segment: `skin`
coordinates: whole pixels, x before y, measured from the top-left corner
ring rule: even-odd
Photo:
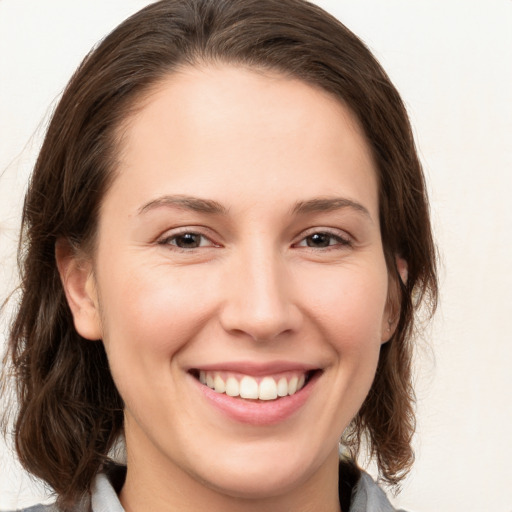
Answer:
[[[125,510],[296,511],[338,511],[337,468],[338,439],[361,405],[373,380],[381,344],[390,338],[389,280],[380,235],[376,171],[367,143],[352,113],[332,96],[301,81],[266,72],[221,65],[182,69],[158,85],[124,125],[117,175],[101,206],[95,255],[80,259],[62,246],[57,252],[59,267],[78,332],[90,340],[103,340],[117,387],[124,400],[128,472],[120,497]],[[207,401],[190,369],[236,361],[268,364],[279,361],[320,369],[302,407],[276,424],[260,425],[233,420]],[[195,233],[200,246],[183,248],[183,233]]]

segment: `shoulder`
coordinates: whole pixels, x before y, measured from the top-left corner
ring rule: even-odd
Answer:
[[[4,511],[7,512],[60,512],[60,510],[55,504],[51,504],[49,505],[36,505],[28,507],[29,508],[18,509],[15,511]]]
[[[361,472],[360,478],[353,492],[351,504],[349,512],[406,512],[394,508],[384,492],[372,478],[371,476],[364,472]]]
[[[64,512],[55,504],[51,504],[45,505],[39,504],[26,508],[18,509],[14,511],[1,511],[4,512]],[[70,512],[91,512],[90,504],[89,500],[85,501],[73,507]]]
[[[383,491],[370,475],[365,472],[350,458],[342,457],[339,466],[339,492],[341,509],[350,512],[405,512],[394,508]]]
[[[62,509],[55,504],[43,505],[39,504],[37,505],[31,506],[27,508],[18,509],[15,511],[1,511],[4,512],[62,512]],[[71,512],[90,512],[90,508],[84,504],[74,507]]]
[[[1,512],[64,512],[55,502],[51,504],[45,504],[47,505],[39,504],[35,505],[25,508],[18,509],[11,511],[0,511]],[[67,512],[92,512],[90,504],[90,500],[87,496],[69,510],[68,508]]]
[[[126,467],[112,463],[105,465],[102,471],[98,473],[93,481],[90,493],[86,493],[79,502],[75,504],[69,512],[90,512],[97,511],[124,512],[117,495],[123,485],[126,474]],[[64,512],[56,504],[44,505],[39,504],[34,506],[13,511],[0,511],[1,512]]]

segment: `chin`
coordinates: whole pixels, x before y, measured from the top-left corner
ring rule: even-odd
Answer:
[[[205,465],[199,477],[208,488],[225,495],[242,499],[252,499],[273,498],[285,495],[299,488],[315,475],[323,464],[330,464],[331,455],[338,461],[337,447],[329,454],[324,457],[314,457],[313,454],[308,455],[301,442],[291,447],[279,450],[277,447],[259,448],[254,455],[227,456],[218,463]]]
[[[251,461],[245,461],[243,469],[233,470],[233,467],[226,468],[226,470],[220,470],[214,475],[205,475],[203,482],[206,486],[219,493],[236,498],[252,500],[250,499],[274,498],[278,496],[284,495],[297,488],[307,479],[307,475],[304,475],[298,472],[291,472],[285,468],[278,468],[275,462],[270,466],[266,466],[260,469],[253,467]]]

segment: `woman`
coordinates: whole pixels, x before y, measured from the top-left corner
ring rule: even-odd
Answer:
[[[436,283],[434,254],[424,182],[406,113],[396,90],[365,46],[344,26],[317,7],[300,0],[165,0],[148,6],[119,26],[86,58],[70,82],[54,114],[32,177],[24,206],[22,253],[22,296],[10,338],[10,355],[17,379],[19,406],[15,438],[19,458],[29,471],[48,482],[58,493],[57,505],[49,510],[319,510],[326,511],[393,510],[377,486],[348,457],[339,462],[338,445],[340,438],[354,456],[365,441],[385,481],[396,486],[411,466],[413,455],[410,444],[414,426],[410,363],[414,313],[426,297],[435,305]],[[122,435],[126,448],[126,467],[112,464],[109,455]]]

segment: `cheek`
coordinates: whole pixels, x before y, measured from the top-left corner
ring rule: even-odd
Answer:
[[[136,260],[136,263],[112,265],[104,275],[100,292],[103,308],[104,342],[114,377],[123,380],[126,373],[131,381],[139,380],[138,385],[142,386],[144,379],[152,376],[157,368],[168,370],[181,350],[187,347],[210,319],[214,313],[219,287],[215,280],[216,272],[203,273],[199,267],[190,272],[186,269],[172,270],[164,264],[152,266]],[[121,267],[129,268],[129,272],[121,272]]]
[[[378,262],[374,265],[363,268],[357,268],[348,266],[317,276],[304,290],[310,304],[310,316],[325,333],[326,338],[342,348],[355,354],[363,352],[369,347],[380,346],[381,340],[382,324],[386,309],[388,289],[388,282],[387,273],[384,265]]]
[[[193,336],[198,327],[197,296],[194,301],[191,293],[186,293],[187,287],[180,287],[179,282],[173,282],[154,269],[150,271],[142,271],[140,266],[137,273],[133,273],[131,279],[124,279],[122,275],[112,271],[107,279],[102,280],[101,298],[104,308],[102,312],[104,333],[103,341],[105,346],[113,379],[129,411],[137,417],[143,417],[147,414],[157,417],[160,412],[158,403],[153,400],[161,392],[166,394],[174,385],[173,363],[176,356]]]

